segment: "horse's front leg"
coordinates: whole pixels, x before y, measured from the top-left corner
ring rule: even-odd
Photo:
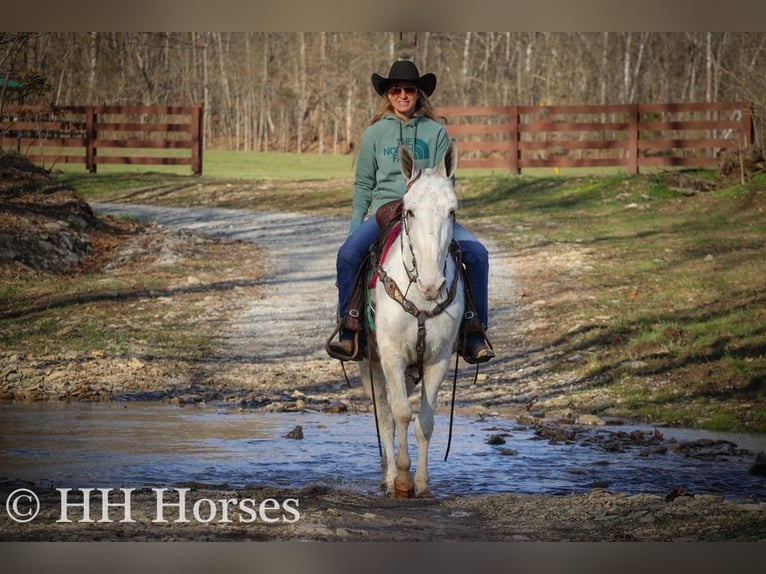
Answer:
[[[395,496],[402,498],[414,495],[412,478],[410,474],[411,461],[408,451],[408,428],[412,413],[411,406],[407,396],[405,374],[405,364],[400,358],[395,360],[382,363],[387,383],[388,398],[398,440],[398,448],[395,459],[395,468],[394,491]],[[389,477],[394,472],[394,468],[390,464],[387,472]]]
[[[449,355],[427,369],[424,374],[421,390],[420,410],[415,425],[418,444],[418,457],[414,482],[416,496],[430,496],[429,485],[428,460],[428,453],[434,426],[434,411],[437,394],[443,379],[449,367]]]
[[[394,495],[395,490],[394,483],[396,476],[396,468],[394,442],[394,425],[393,418],[386,388],[386,381],[379,363],[373,363],[371,369],[365,373],[364,380],[370,379],[371,387],[370,391],[374,392],[375,408],[375,413],[383,451],[381,462],[383,474],[381,486],[387,494]]]
[[[365,393],[373,402],[377,428],[382,448],[381,464],[382,470],[381,488],[388,494],[394,495],[394,480],[396,476],[396,471],[394,441],[394,425],[386,387],[386,381],[380,363],[375,361],[369,362],[365,360],[359,364],[360,373]]]

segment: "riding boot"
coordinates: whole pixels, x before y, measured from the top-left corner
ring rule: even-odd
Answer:
[[[478,318],[475,314],[471,315],[468,311],[464,316],[461,326],[460,345],[460,353],[466,362],[472,364],[485,363],[496,356],[486,336],[486,333]]]
[[[338,325],[326,342],[325,347],[327,353],[334,358],[343,361],[361,361],[364,357],[363,341],[361,335],[361,324],[358,318],[353,315],[359,312],[355,309],[351,309],[348,314],[339,320]],[[333,338],[339,333],[339,340],[334,342]]]
[[[475,303],[471,291],[468,279],[467,274],[463,274],[466,287],[465,307],[465,311],[462,323],[460,328],[459,343],[459,351],[461,355],[467,363],[472,364],[484,363],[495,357],[491,344],[486,334],[486,330],[477,313]]]
[[[365,353],[365,339],[363,331],[364,324],[362,320],[365,306],[365,293],[366,287],[365,280],[366,262],[357,273],[352,293],[348,302],[347,311],[341,316],[335,329],[326,342],[325,347],[326,351],[331,357],[343,361],[360,361],[364,359]],[[335,334],[339,334],[339,341],[333,341]]]

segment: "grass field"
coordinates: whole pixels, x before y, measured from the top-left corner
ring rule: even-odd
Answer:
[[[537,335],[535,343],[556,350],[562,358],[550,365],[554,369],[570,371],[581,384],[576,392],[587,393],[597,388],[616,397],[627,413],[647,420],[709,429],[766,431],[766,179],[762,176],[748,183],[718,181],[714,172],[664,172],[630,177],[612,170],[591,175],[571,170],[558,176],[543,172],[517,176],[458,168],[459,217],[511,253],[547,253],[557,250],[580,254],[586,261],[578,272],[577,289],[587,296],[560,298],[550,310],[555,327]],[[353,177],[352,157],[210,151],[205,154],[205,175],[197,177],[175,167],[153,171],[104,168],[95,176],[67,166],[57,177],[92,202],[121,199],[171,205],[216,205],[238,208],[295,210],[338,215],[349,214]],[[553,277],[557,271],[553,261],[541,261]]]
[[[206,150],[203,157],[203,177],[222,179],[241,179],[258,180],[263,179],[284,180],[347,179],[353,177],[355,155],[341,155],[305,153],[301,154],[274,152],[265,153],[240,151]],[[103,164],[98,166],[98,175],[129,174],[145,174],[149,172],[170,176],[176,175],[183,176],[191,175],[191,168],[187,166],[160,166]],[[613,175],[621,171],[621,168],[563,168],[557,171],[552,168],[534,168],[525,170],[523,174],[538,177],[558,175],[564,177],[579,176],[584,174],[595,175]],[[509,171],[498,168],[470,168],[462,172],[474,176],[506,176]],[[84,164],[58,164],[54,166],[44,166],[66,174],[81,175],[86,173]],[[188,156],[188,151],[172,150],[142,150],[141,155],[155,155],[161,151],[163,155]],[[126,150],[119,150],[120,155],[124,154]]]
[[[203,177],[234,179],[269,179],[292,180],[339,178],[348,177],[352,174],[354,157],[350,155],[297,154],[276,152],[263,153],[239,151],[206,150],[203,155]],[[150,172],[166,175],[192,175],[191,168],[187,166],[160,166],[104,164],[98,166],[98,174],[138,174]],[[64,173],[79,175],[86,173],[84,164],[59,164],[52,167]],[[173,150],[160,150],[163,155],[172,155]],[[181,157],[188,157],[188,151],[175,154]],[[151,155],[152,150],[148,150],[144,155]],[[125,153],[122,149],[120,155]]]
[[[687,196],[670,189],[677,177],[657,176],[512,179],[482,178],[472,179],[461,207],[465,216],[489,220],[500,242],[512,250],[534,249],[541,244],[570,245],[588,254],[588,268],[578,279],[588,296],[585,300],[570,300],[554,311],[562,317],[577,317],[581,328],[572,330],[572,322],[562,321],[561,329],[548,335],[546,343],[559,348],[567,356],[583,352],[588,360],[582,374],[594,386],[605,387],[622,398],[626,408],[646,419],[721,430],[751,428],[766,432],[766,264],[766,195],[763,181]],[[712,174],[700,173],[697,178],[709,179]]]

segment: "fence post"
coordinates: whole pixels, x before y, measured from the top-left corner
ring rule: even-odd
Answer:
[[[97,172],[96,154],[97,152],[95,145],[96,133],[95,129],[96,117],[94,106],[86,106],[86,132],[85,136],[86,154],[86,168],[88,172],[93,173]]]
[[[192,170],[195,175],[202,175],[203,150],[203,132],[202,128],[203,114],[203,105],[199,103],[193,106],[192,111],[191,129],[192,163]]]
[[[741,115],[740,141],[743,148],[751,145],[754,140],[753,109],[752,103],[743,104]]]
[[[629,114],[627,162],[627,169],[628,173],[634,175],[639,173],[639,150],[638,146],[639,140],[639,104],[632,104],[629,109]]]
[[[519,151],[519,142],[520,138],[519,127],[520,118],[518,105],[509,106],[509,128],[510,150],[510,169],[512,174],[521,174]]]

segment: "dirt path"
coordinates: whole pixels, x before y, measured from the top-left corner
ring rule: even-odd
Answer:
[[[252,212],[239,210],[178,208],[124,204],[95,204],[96,212],[153,220],[167,226],[190,229],[220,237],[251,241],[266,249],[269,269],[265,285],[266,298],[247,301],[243,312],[228,326],[225,343],[202,379],[232,388],[252,387],[257,392],[281,391],[288,393],[299,392],[319,401],[342,401],[353,409],[368,409],[354,379],[351,390],[347,388],[339,363],[326,355],[323,343],[333,328],[336,304],[335,255],[347,232],[347,220],[290,213]],[[532,359],[518,349],[519,327],[518,295],[513,273],[512,257],[488,243],[491,263],[490,286],[491,300],[490,333],[499,358],[482,367],[478,384],[470,385],[474,369],[462,364],[458,400],[463,411],[518,413],[539,391],[527,385],[524,389],[508,387],[507,375],[524,369],[523,363]],[[442,387],[443,403],[449,401],[447,385]],[[351,367],[349,373],[355,376],[357,370]]]
[[[97,205],[93,206],[98,213],[125,214],[141,219],[150,219],[164,225],[195,230],[218,237],[251,241],[267,249],[269,267],[265,287],[267,298],[248,302],[248,308],[231,326],[225,352],[230,359],[249,358],[261,363],[325,359],[321,338],[332,324],[335,287],[334,255],[345,234],[345,224],[339,220],[288,213],[271,213],[221,209],[194,209],[133,205]]]

